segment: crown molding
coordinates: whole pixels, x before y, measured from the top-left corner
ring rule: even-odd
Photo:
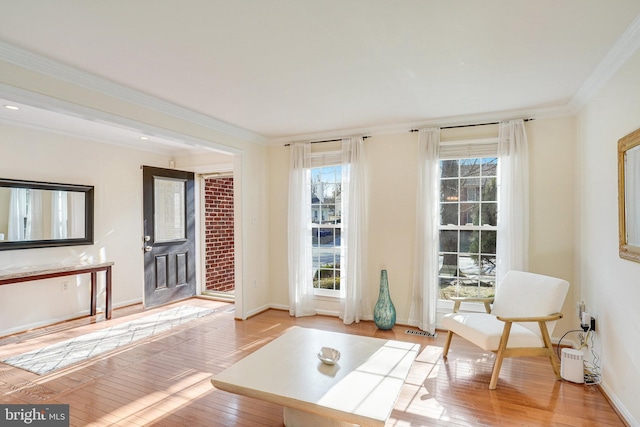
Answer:
[[[84,71],[79,70],[56,61],[0,41],[0,59],[9,63],[97,92],[165,114],[170,116],[190,122],[221,133],[247,141],[264,145],[268,142],[268,139],[261,135],[214,118],[140,92]]]
[[[583,84],[570,101],[568,105],[569,110],[577,113],[604,85],[627,61],[631,56],[637,52],[640,47],[640,15],[638,15],[627,28],[600,62],[592,73]]]
[[[103,124],[129,132],[136,136],[145,135],[178,144],[183,145],[187,151],[196,152],[203,150],[214,151],[226,154],[241,154],[243,150],[212,141],[194,137],[170,130],[91,108],[53,97],[0,83],[0,96],[5,99],[32,107],[80,119]],[[13,119],[9,120],[4,119],[2,123],[14,124],[19,126],[48,131],[60,134],[91,139],[98,142],[116,143],[108,138],[98,138],[70,130],[55,129],[51,127]],[[130,144],[117,144],[131,147]],[[138,143],[133,148],[140,148]]]
[[[301,141],[310,141],[329,140],[358,135],[373,136],[408,132],[414,129],[430,127],[442,127],[475,124],[490,123],[521,118],[534,119],[543,119],[564,117],[576,114],[566,106],[554,106],[552,107],[545,107],[526,109],[478,114],[462,116],[443,117],[391,125],[346,129],[336,131],[288,136],[280,138],[274,138],[268,143],[271,147]]]

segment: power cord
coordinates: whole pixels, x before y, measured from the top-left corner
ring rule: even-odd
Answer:
[[[592,358],[592,362],[586,361],[584,363],[584,379],[586,385],[595,385],[601,383],[601,373],[599,363],[599,357],[594,348],[595,342],[595,337],[591,330],[589,330],[584,338],[584,344],[583,346],[591,349]]]
[[[570,330],[565,333],[560,339],[557,346],[557,355],[560,360],[561,357],[560,350],[562,341],[569,333],[576,332],[581,333],[585,332],[581,329],[577,329],[579,330]]]

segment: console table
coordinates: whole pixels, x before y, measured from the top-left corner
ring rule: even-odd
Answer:
[[[105,273],[106,284],[105,313],[106,319],[111,319],[112,311],[112,270],[113,262],[105,262],[97,264],[61,264],[42,266],[33,266],[1,270],[0,273],[0,285],[12,284],[21,282],[38,280],[72,275],[87,274],[91,274],[91,299],[90,316],[97,314],[97,273],[101,271]]]

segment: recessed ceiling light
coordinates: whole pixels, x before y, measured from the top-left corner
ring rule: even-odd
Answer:
[[[149,138],[145,136],[142,136],[138,139],[144,140],[148,140]]]
[[[5,108],[12,110],[19,110],[20,108],[16,106],[12,105],[4,105]]]

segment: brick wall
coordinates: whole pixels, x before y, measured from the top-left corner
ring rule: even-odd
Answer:
[[[205,230],[206,256],[206,289],[212,291],[219,291],[226,292],[234,290],[234,215],[233,192],[233,177],[224,177],[222,178],[210,178],[205,180]]]

